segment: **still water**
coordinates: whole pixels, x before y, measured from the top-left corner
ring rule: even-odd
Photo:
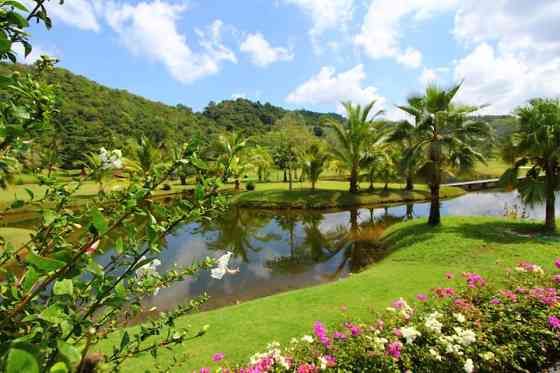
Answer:
[[[368,264],[382,259],[387,252],[378,240],[387,226],[403,220],[426,216],[429,211],[429,203],[412,204],[369,209],[365,208],[341,211],[265,211],[250,209],[232,209],[226,216],[209,224],[184,224],[167,237],[167,249],[161,254],[159,271],[165,271],[175,265],[181,267],[208,256],[218,257],[227,251],[234,252],[229,267],[241,269],[239,273],[225,276],[222,280],[212,279],[208,273],[202,273],[196,278],[179,283],[146,300],[148,306],[156,306],[160,310],[170,309],[205,291],[210,295],[210,301],[205,305],[206,309],[219,307],[280,292],[336,280]],[[527,217],[537,219],[544,219],[544,206],[524,207],[516,192],[477,192],[443,202],[441,207],[442,215],[465,215],[502,216],[508,207]],[[560,208],[560,200],[556,208]]]

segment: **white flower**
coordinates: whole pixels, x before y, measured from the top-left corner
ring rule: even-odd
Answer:
[[[228,251],[217,260],[217,266],[211,270],[211,277],[220,280],[223,278],[226,273],[230,274],[239,273],[239,268],[233,269],[228,268],[229,262],[233,253]]]
[[[443,326],[443,324],[437,320],[441,315],[439,312],[435,311],[429,315],[428,316],[425,321],[425,327],[430,330],[438,334],[441,334],[441,330]]]
[[[290,368],[290,360],[287,359],[283,356],[279,356],[279,357],[277,360],[280,366],[282,366],[284,369],[289,370]]]
[[[406,339],[406,343],[408,344],[413,343],[413,342],[417,337],[421,335],[421,333],[413,327],[404,327],[400,329],[402,336]]]
[[[324,356],[320,356],[322,357],[319,357],[320,369],[322,370],[326,370],[327,368],[327,364],[328,362]]]
[[[430,348],[429,352],[437,361],[441,361],[442,359],[441,355],[434,349],[432,348]]]
[[[106,170],[115,169],[121,169],[123,166],[123,161],[122,154],[121,150],[116,149],[109,151],[102,147],[100,150],[99,156],[101,163],[101,168]]]
[[[374,346],[374,350],[378,352],[386,351],[385,350],[385,346],[388,342],[389,341],[385,338],[374,337],[374,342],[373,340]]]
[[[454,339],[461,344],[465,346],[468,346],[476,341],[476,335],[473,330],[458,328],[460,327],[455,327],[454,329],[456,333],[456,336],[454,336]]]
[[[143,265],[137,269],[135,273],[137,280],[142,280],[148,277],[161,277],[157,271],[157,267],[161,265],[161,260],[155,259],[150,262]],[[158,294],[160,289],[155,287],[153,294],[154,296]],[[143,255],[140,259],[141,262],[146,259]]]
[[[456,320],[460,323],[464,323],[466,320],[465,316],[460,313],[454,313],[453,315]]]
[[[467,359],[464,365],[464,368],[465,372],[470,373],[472,373],[474,370],[474,365],[472,359],[468,358],[470,359]]]
[[[313,343],[314,340],[312,336],[308,335],[304,335],[302,338],[302,341],[309,343]]]

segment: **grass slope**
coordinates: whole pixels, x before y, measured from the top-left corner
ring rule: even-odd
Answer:
[[[369,184],[365,183],[360,184],[361,192],[354,194],[348,192],[348,182],[336,181],[319,181],[314,192],[310,187],[310,182],[294,183],[293,191],[288,191],[288,183],[268,183],[256,184],[256,190],[237,194],[232,201],[243,207],[272,208],[336,208],[384,204],[399,203],[410,201],[425,201],[430,199],[430,194],[426,185],[416,185],[415,190],[408,192],[403,190],[403,184],[390,184],[388,190],[384,192],[382,184],[375,184],[374,192],[367,192]],[[447,198],[456,197],[465,193],[461,188],[443,187],[441,191],[441,198]]]
[[[362,272],[330,284],[292,291],[209,312],[192,315],[178,320],[178,327],[212,325],[206,335],[168,351],[162,351],[157,360],[164,365],[172,356],[179,357],[183,354],[187,354],[188,359],[185,365],[172,371],[188,371],[201,366],[213,366],[210,361],[213,353],[224,352],[229,362],[244,361],[252,353],[263,350],[269,341],[287,342],[292,337],[310,333],[314,321],[319,320],[331,324],[345,319],[339,307],[346,304],[352,317],[368,318],[372,309],[381,309],[400,296],[411,298],[420,292],[427,292],[430,288],[448,283],[443,277],[446,272],[475,271],[492,277],[503,273],[503,265],[512,265],[524,259],[551,266],[553,259],[560,255],[560,241],[536,234],[540,226],[532,223],[483,217],[450,217],[444,219],[443,226],[436,228],[429,228],[423,219],[397,224],[386,231],[385,238],[393,250],[385,259]],[[143,372],[154,367],[152,358],[147,355],[128,361],[123,370],[129,372]],[[118,344],[121,336],[115,334],[105,346],[105,351],[109,352],[111,343]]]

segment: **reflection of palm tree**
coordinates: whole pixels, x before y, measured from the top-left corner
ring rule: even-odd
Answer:
[[[200,230],[204,233],[217,232],[217,238],[208,243],[208,250],[228,250],[233,252],[235,256],[240,256],[244,262],[248,262],[248,255],[249,251],[257,252],[262,249],[256,245],[254,241],[267,242],[278,238],[274,235],[269,234],[261,235],[260,230],[270,222],[271,216],[263,212],[252,210],[245,210],[238,208],[232,208],[229,212],[212,223],[201,226]]]

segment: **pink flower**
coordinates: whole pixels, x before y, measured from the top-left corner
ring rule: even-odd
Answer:
[[[200,371],[198,372],[203,373],[210,373],[210,369],[208,368],[200,368]]]
[[[328,367],[332,367],[336,366],[336,359],[334,356],[328,355],[326,355],[322,357],[326,362],[326,366]]]
[[[84,250],[84,253],[88,255],[92,255],[96,252],[98,247],[100,243],[100,240],[98,240],[96,241]]]
[[[527,293],[527,289],[526,289],[522,287],[519,287],[514,290],[518,293],[522,294]]]
[[[221,353],[217,353],[212,356],[212,360],[215,362],[219,362],[219,361],[223,360],[223,359],[225,355],[223,352],[219,352]]]
[[[398,337],[402,337],[402,333],[400,329],[398,328],[396,328],[393,330],[393,334]]]
[[[361,334],[361,330],[359,326],[353,324],[348,322],[343,325],[350,331],[352,336],[354,337],[359,335]]]
[[[549,326],[553,329],[560,329],[560,319],[559,319],[555,316],[549,316],[548,319]]]
[[[313,373],[318,371],[319,369],[315,365],[311,364],[303,363],[305,364],[301,364],[298,368],[297,373]]]
[[[467,310],[473,308],[472,304],[470,304],[467,300],[463,299],[455,299],[454,302],[453,302],[456,307],[463,310]]]
[[[477,274],[468,272],[466,272],[462,275],[466,278],[467,282],[467,286],[471,288],[479,288],[485,286],[486,282],[484,278],[481,276]]]
[[[346,340],[348,338],[347,335],[341,332],[336,331],[333,336],[334,339],[339,340]]]
[[[387,353],[395,359],[399,359],[401,354],[402,347],[402,343],[401,343],[397,341],[390,343],[387,347]]]
[[[560,258],[558,259],[556,259],[555,264],[556,267],[560,269]]]
[[[405,300],[402,298],[398,298],[400,299],[396,300],[392,303],[392,307],[398,310],[402,309],[406,304]]]
[[[509,290],[499,290],[500,294],[505,298],[507,298],[514,302],[518,301],[517,300],[517,295],[513,292]]]
[[[426,302],[428,300],[428,296],[425,294],[418,294],[416,297],[417,300],[421,302]]]
[[[492,298],[490,301],[490,303],[494,305],[498,305],[502,303],[501,302],[500,300],[496,298]]]
[[[327,331],[323,324],[319,321],[316,321],[315,325],[314,326],[314,332],[317,337],[320,341],[325,347],[326,348],[330,348],[331,344],[331,342],[327,335]]]
[[[556,284],[560,284],[560,274],[556,274],[558,275],[554,275],[552,278],[553,280]]]
[[[440,298],[446,298],[455,295],[455,292],[453,288],[436,288],[431,290]]]
[[[450,280],[454,278],[454,274],[452,272],[448,272],[445,274],[447,279]]]
[[[383,330],[385,324],[383,320],[379,319],[378,321],[377,319],[376,325],[375,325],[378,330]]]

